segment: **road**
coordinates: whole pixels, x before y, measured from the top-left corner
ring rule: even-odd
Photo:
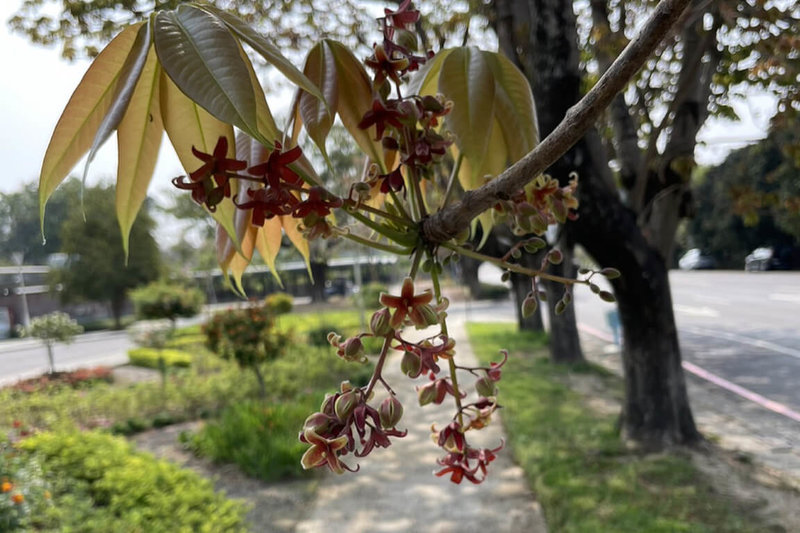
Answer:
[[[102,365],[109,366],[123,364],[128,361],[127,350],[133,345],[125,331],[120,332],[96,332],[79,335],[71,345],[58,344],[54,345],[54,362],[57,370],[69,370],[80,367],[90,367]],[[47,372],[48,362],[46,349],[39,341],[30,339],[0,341],[0,386]]]
[[[800,274],[787,272],[672,271],[670,275],[673,293],[673,303],[684,360],[689,363],[688,369],[693,370],[693,365],[733,385],[773,402],[777,402],[800,414]],[[605,314],[610,308],[586,291],[576,290],[576,309],[579,322],[610,336],[612,330]]]

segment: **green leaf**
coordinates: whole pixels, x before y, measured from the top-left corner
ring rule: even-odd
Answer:
[[[327,39],[322,42],[328,46],[335,59],[336,67],[336,76],[339,93],[337,111],[344,126],[359,146],[374,163],[378,164],[383,173],[388,172],[383,158],[383,149],[380,141],[375,141],[372,127],[365,130],[357,127],[364,115],[371,109],[373,97],[371,81],[360,61],[343,44]]]
[[[241,55],[239,44],[223,23],[205,11],[189,5],[183,5],[174,11],[161,11],[156,15],[154,40],[158,56],[165,71],[182,92],[221,121],[231,124],[260,140],[256,98],[248,67]]]
[[[118,163],[116,193],[116,211],[122,235],[124,254],[128,257],[128,242],[130,230],[144,200],[156,165],[164,129],[161,117],[159,90],[161,73],[154,50],[151,46],[146,62],[130,100],[127,111],[118,127]]]
[[[228,140],[229,151],[227,157],[235,157],[235,147],[233,127],[216,118],[181,92],[168,76],[162,70],[160,90],[160,105],[163,124],[174,150],[187,174],[197,169],[203,163],[192,154],[192,146],[201,152],[212,153],[220,136],[225,136]],[[225,198],[211,214],[215,221],[223,227],[226,233],[238,242],[233,224],[233,218],[236,208],[230,199]]]
[[[97,151],[106,141],[117,128],[124,117],[140,76],[145,66],[151,46],[151,35],[150,24],[146,23],[140,27],[133,45],[126,59],[119,76],[119,80],[115,87],[112,103],[97,131],[87,157],[83,174],[83,182],[85,182],[89,167],[95,156]]]
[[[495,97],[494,106],[495,116],[502,132],[510,159],[509,163],[512,164],[521,158],[534,148],[539,141],[538,124],[533,96],[529,83],[525,77],[510,60],[501,54],[483,51],[483,54],[492,71],[495,81]]]
[[[279,49],[246,23],[237,17],[210,5],[203,5],[202,8],[218,17],[237,35],[263,57],[267,62],[279,70],[286,78],[305,91],[320,100],[324,101],[323,95],[315,84],[310,80],[285,57],[280,53]]]
[[[40,220],[43,225],[44,207],[50,195],[91,147],[97,132],[105,117],[115,100],[115,90],[119,82],[123,67],[133,47],[142,23],[127,28],[114,38],[92,63],[67,104],[54,130],[43,161],[39,181],[39,194]]]
[[[494,115],[495,82],[490,68],[483,53],[478,49],[464,47],[453,50],[444,60],[439,77],[439,90],[455,105],[446,118],[445,126],[456,136],[456,143],[460,151],[471,164],[474,173],[472,181],[480,177],[479,173],[483,165],[483,160],[486,154]]]
[[[325,100],[321,100],[304,91],[298,95],[298,107],[301,118],[310,137],[320,149],[327,160],[327,153],[325,147],[325,141],[333,123],[333,116],[330,111],[338,108],[339,91],[337,79],[337,62],[329,45],[325,42],[320,42],[312,48],[307,57],[304,69],[305,74],[320,90]]]
[[[433,58],[429,60],[416,72],[411,75],[406,91],[409,94],[430,95],[435,95],[438,90],[438,80],[444,60],[452,53],[454,49],[441,49]]]

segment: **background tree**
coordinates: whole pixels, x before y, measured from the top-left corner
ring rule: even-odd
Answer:
[[[797,134],[794,130],[772,131],[766,140],[731,153],[723,163],[703,173],[694,191],[698,207],[695,215],[688,225],[688,239],[691,246],[700,248],[713,255],[719,267],[741,269],[746,255],[757,247],[768,246],[781,249],[800,244],[800,167],[788,149],[796,143]]]
[[[614,98],[601,131],[610,133],[606,142],[595,132],[591,132],[548,171],[564,182],[572,170],[579,173],[580,219],[565,228],[565,237],[584,246],[598,263],[621,269],[623,276],[613,282],[624,332],[623,353],[626,381],[626,398],[621,425],[627,435],[655,445],[692,442],[698,438],[685,390],[666,268],[679,219],[690,212],[689,178],[693,165],[697,132],[711,113],[732,116],[731,99],[749,83],[774,90],[782,101],[779,110],[789,112],[798,95],[793,80],[799,66],[796,56],[779,53],[794,42],[798,27],[798,7],[745,1],[692,2],[681,22],[626,91]],[[572,2],[496,0],[489,11],[502,48],[528,76],[535,93],[541,132],[545,136],[566,114],[585,89],[604,72],[633,35],[640,19],[648,13],[649,2],[624,2],[590,1],[580,30]],[[607,166],[611,159],[620,170],[616,180]],[[593,52],[582,56],[581,43]],[[766,66],[764,57],[777,57]]]
[[[152,235],[154,223],[148,212],[147,203],[132,227],[127,262],[123,249],[115,214],[114,189],[108,186],[97,186],[84,189],[85,211],[74,208],[70,210],[61,230],[62,251],[69,256],[67,265],[57,273],[57,280],[63,284],[62,297],[67,301],[94,300],[108,303],[117,328],[121,328],[121,318],[128,290],[158,278],[161,266],[159,249]],[[79,206],[79,200],[76,194],[71,194],[69,200],[70,205]]]
[[[24,184],[16,193],[0,193],[0,262],[12,263],[11,254],[22,251],[24,264],[45,264],[49,255],[58,252],[61,246],[59,231],[67,215],[67,200],[69,192],[78,186],[78,182],[71,180],[64,184],[64,188],[56,192],[49,203],[44,223],[44,229],[47,240],[43,242],[38,213],[38,197],[37,184],[33,183]]]
[[[202,291],[193,287],[185,286],[178,281],[171,281],[161,280],[136,289],[130,292],[130,297],[134,304],[137,317],[145,319],[168,319],[172,325],[174,331],[176,320],[181,317],[193,317],[199,313],[205,300]]]
[[[83,327],[65,313],[61,312],[54,312],[49,314],[34,318],[31,322],[29,326],[20,328],[20,336],[25,337],[33,337],[39,339],[46,346],[49,366],[48,372],[51,374],[55,372],[53,345],[57,343],[71,344],[75,336],[83,332]]]

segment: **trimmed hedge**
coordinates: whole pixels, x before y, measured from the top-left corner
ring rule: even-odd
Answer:
[[[129,360],[131,365],[149,368],[159,369],[159,361],[162,357],[167,367],[189,367],[192,363],[192,354],[183,351],[174,349],[167,349],[159,350],[152,348],[136,348],[128,351]]]
[[[75,432],[41,433],[19,442],[18,448],[29,453],[41,463],[45,476],[52,484],[53,507],[41,521],[46,530],[98,532],[116,531],[121,532],[245,532],[245,506],[214,492],[212,483],[193,472],[147,454],[135,451],[124,439],[95,431]]]

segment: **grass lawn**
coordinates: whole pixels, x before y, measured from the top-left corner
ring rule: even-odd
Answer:
[[[622,387],[621,381],[588,364],[570,368],[553,365],[548,359],[545,336],[517,331],[515,324],[468,324],[470,340],[479,358],[485,363],[496,356],[498,348],[508,349],[510,356],[499,385],[503,419],[514,458],[525,471],[531,485],[543,507],[549,528],[554,532],[741,532],[762,530],[745,509],[737,507],[716,491],[687,458],[675,453],[642,455],[626,450],[615,429],[616,415],[600,415],[589,409],[582,397],[562,383],[568,373],[598,373],[614,387]]]

